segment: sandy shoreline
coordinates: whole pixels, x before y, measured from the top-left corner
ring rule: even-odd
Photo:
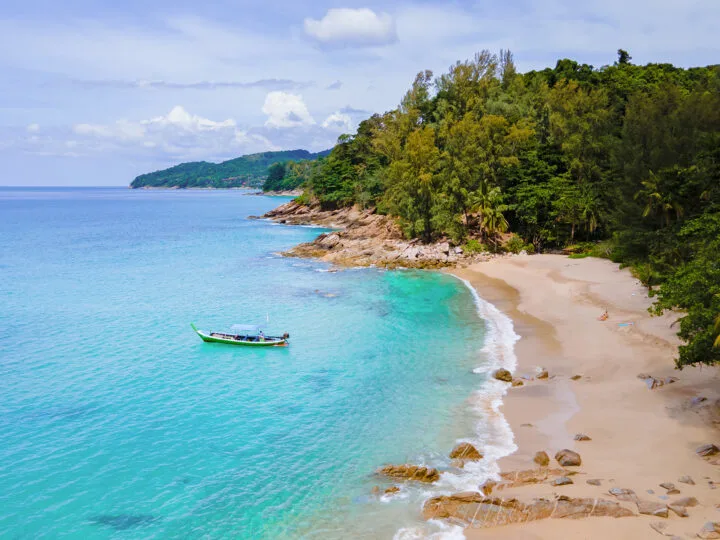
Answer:
[[[661,537],[649,524],[663,520],[667,536],[695,537],[707,521],[720,521],[720,492],[710,482],[720,483],[720,468],[697,456],[694,449],[706,443],[720,444],[720,434],[711,417],[720,403],[720,376],[717,368],[687,368],[679,373],[672,363],[678,343],[671,315],[651,318],[646,309],[652,303],[639,281],[610,261],[598,259],[571,259],[557,254],[499,258],[462,269],[455,269],[450,272],[472,284],[480,295],[511,317],[521,339],[516,345],[518,365],[515,375],[533,377],[537,366],[548,368],[550,379],[526,381],[524,386],[509,389],[502,409],[514,432],[518,451],[500,461],[502,471],[532,469],[534,453],[543,449],[551,456],[564,447],[581,453],[583,463],[572,485],[558,487],[543,483],[507,489],[497,494],[505,498],[514,497],[524,501],[539,497],[553,498],[555,494],[613,499],[607,490],[613,487],[633,489],[639,498],[664,504],[685,496],[697,497],[700,505],[688,509],[689,517],[681,518],[672,513],[667,519],[644,515],[622,518],[551,519],[487,529],[466,529],[467,538],[521,538],[536,539],[577,538],[646,538]],[[674,375],[679,381],[651,390],[636,376],[642,372],[663,379]],[[661,482],[673,482],[681,494],[667,496]],[[692,476],[695,486],[677,482],[684,475]],[[574,441],[575,433],[585,433],[592,441]],[[606,307],[610,313],[607,321],[596,320]],[[600,487],[587,484],[586,479],[601,479]],[[636,504],[623,501],[622,505],[637,513]],[[708,398],[702,404],[691,404],[692,397]]]

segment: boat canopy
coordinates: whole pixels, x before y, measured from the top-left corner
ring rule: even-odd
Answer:
[[[232,326],[231,327],[231,331],[237,334],[246,334],[244,335],[252,334],[256,334],[260,332],[261,326],[257,325],[237,324]]]

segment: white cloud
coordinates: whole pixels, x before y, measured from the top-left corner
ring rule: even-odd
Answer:
[[[285,128],[312,125],[316,123],[310,114],[301,96],[284,92],[276,91],[267,94],[262,110],[268,117],[265,123],[266,127]]]
[[[36,123],[31,123],[33,124],[29,124],[26,128],[26,131],[30,133],[35,133],[40,131],[40,125]]]
[[[352,127],[351,119],[349,115],[339,112],[335,112],[327,117],[322,123],[322,127],[335,131],[338,131],[344,133],[350,132]]]
[[[329,10],[323,18],[319,20],[308,18],[304,19],[304,27],[306,34],[323,44],[347,46],[371,46],[384,45],[396,41],[397,37],[394,20],[388,13],[377,14],[368,8],[353,9],[349,8],[336,8]]]
[[[84,148],[96,151],[144,151],[160,152],[171,158],[180,159],[223,159],[253,152],[272,150],[277,148],[265,137],[258,134],[250,134],[238,128],[236,121],[232,119],[216,121],[189,113],[186,109],[178,105],[171,109],[168,114],[134,122],[123,119],[109,125],[97,124],[76,124],[73,128],[74,134],[85,138],[77,144],[83,144]]]
[[[234,129],[236,126],[236,121],[229,119],[219,122],[213,121],[199,116],[190,114],[181,106],[176,106],[165,116],[160,116],[140,122],[142,126],[148,126],[151,128],[162,128],[169,127],[191,132],[214,131],[221,130],[229,128]]]

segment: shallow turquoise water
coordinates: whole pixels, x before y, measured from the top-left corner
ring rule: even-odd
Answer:
[[[282,203],[282,199],[246,196],[240,191],[133,191],[118,189],[0,189],[0,538],[292,538],[391,537],[394,530],[415,520],[418,504],[401,499],[385,504],[367,495],[378,481],[371,472],[383,463],[411,460],[440,463],[457,438],[472,436],[477,422],[466,400],[483,379],[472,371],[478,364],[484,329],[467,288],[443,274],[366,269],[328,273],[322,263],[278,257],[275,253],[319,234],[319,229],[282,226],[246,218]],[[269,316],[269,330],[291,333],[291,347],[259,350],[202,343],[189,328],[190,321],[205,329],[220,329],[235,323],[263,322]]]

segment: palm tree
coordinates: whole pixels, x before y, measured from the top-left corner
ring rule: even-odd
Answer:
[[[585,189],[579,202],[580,204],[580,215],[582,218],[587,232],[588,240],[590,239],[590,235],[597,229],[599,223],[598,214],[598,202],[597,198],[589,189]]]
[[[483,234],[494,238],[497,233],[501,233],[507,231],[508,227],[508,223],[503,213],[506,208],[501,202],[502,198],[500,187],[491,187],[485,182],[478,191],[473,196],[471,200],[472,211],[480,213],[480,223]]]
[[[680,204],[673,197],[671,193],[663,193],[660,180],[651,170],[648,179],[641,182],[643,188],[635,194],[635,199],[645,199],[645,206],[641,215],[645,218],[652,214],[661,216],[665,226],[669,226],[671,219],[671,212],[674,211],[676,220],[683,216],[684,210]]]

